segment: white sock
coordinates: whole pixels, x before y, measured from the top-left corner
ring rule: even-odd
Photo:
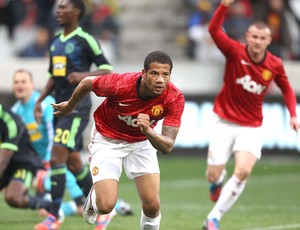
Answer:
[[[160,213],[157,217],[153,218],[148,217],[143,213],[143,209],[141,212],[140,229],[143,230],[159,230],[160,226],[161,215]]]
[[[96,195],[95,190],[93,187],[91,193],[91,197],[92,205],[94,210],[97,214],[101,214],[100,213],[97,207],[96,200]]]
[[[217,218],[219,221],[225,212],[226,213],[233,205],[237,200],[243,191],[245,187],[246,183],[246,181],[241,181],[233,175],[227,182],[222,189],[221,192],[220,196],[214,207],[208,216],[208,219]]]

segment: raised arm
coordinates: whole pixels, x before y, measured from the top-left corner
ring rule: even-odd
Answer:
[[[68,115],[72,112],[83,97],[87,95],[91,90],[92,92],[92,82],[95,77],[94,76],[92,77],[87,77],[82,80],[75,89],[70,99],[67,101],[56,104],[53,103],[52,106],[56,111],[54,113],[55,116],[60,117]]]
[[[233,0],[222,0],[220,3],[219,7],[216,10],[216,11],[213,16],[210,23],[209,24],[209,31],[212,35],[218,31],[218,30],[222,30],[222,25],[224,21],[226,13],[227,13],[227,8],[235,1]]]
[[[224,22],[228,9],[228,7],[235,1],[233,0],[222,0],[219,5],[214,14],[209,24],[208,30],[212,38],[217,46],[221,51],[223,53],[227,56],[234,49],[236,41],[235,41],[228,36],[224,31],[222,26]]]

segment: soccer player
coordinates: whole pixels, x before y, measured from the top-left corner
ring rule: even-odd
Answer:
[[[0,103],[0,191],[5,188],[4,193],[5,202],[12,207],[19,208],[29,208],[33,209],[42,208],[49,209],[50,205],[50,202],[42,198],[33,196],[29,194],[29,189],[31,185],[32,179],[35,175],[37,170],[43,168],[43,164],[31,144],[27,130],[20,117],[4,107]]]
[[[28,70],[20,69],[13,74],[13,91],[14,95],[17,99],[11,110],[20,116],[25,124],[29,134],[31,142],[36,152],[43,162],[45,170],[39,170],[37,174],[37,190],[42,194],[46,191],[50,192],[50,179],[49,175],[51,150],[54,135],[53,120],[54,120],[53,111],[51,104],[55,102],[53,96],[47,96],[42,103],[42,115],[40,124],[37,123],[34,117],[34,108],[36,100],[40,97],[40,93],[34,89],[33,76]],[[81,189],[77,184],[74,175],[67,169],[66,178],[66,187],[71,197],[76,204],[75,207],[68,202],[64,202],[61,206],[62,210],[65,215],[72,215],[76,214],[78,209],[82,211],[85,197]]]
[[[54,115],[61,117],[72,113],[84,97],[92,90],[98,97],[106,97],[105,101],[98,107],[94,114],[94,125],[91,132],[91,138],[89,147],[90,155],[90,169],[94,183],[85,203],[83,215],[87,223],[93,224],[99,214],[106,214],[111,212],[117,200],[118,194],[118,182],[121,175],[123,165],[128,178],[133,179],[142,203],[142,209],[140,223],[140,230],[159,230],[161,217],[160,208],[160,171],[157,156],[157,151],[167,155],[172,151],[179,129],[184,106],[184,95],[170,81],[173,64],[171,58],[162,51],[154,51],[147,55],[144,62],[144,69],[140,72],[108,75],[95,77],[91,76],[83,79],[77,87],[69,100],[61,103],[53,104],[55,110]],[[164,119],[161,134],[153,130],[158,121]]]
[[[290,127],[297,132],[299,128],[299,123],[296,116],[296,98],[285,72],[282,60],[268,52],[267,48],[271,41],[271,32],[269,27],[263,22],[257,22],[250,25],[246,34],[247,45],[244,45],[228,37],[222,29],[222,25],[228,9],[235,0],[222,0],[210,22],[209,31],[213,39],[226,58],[226,63],[224,77],[224,84],[215,101],[213,110],[216,115],[216,122],[213,127],[212,137],[209,145],[206,175],[210,184],[211,199],[217,202],[208,215],[204,225],[204,229],[211,230],[218,230],[221,217],[227,212],[241,195],[254,166],[261,156],[262,140],[262,128],[261,128],[263,117],[262,110],[262,106],[265,94],[270,83],[274,81],[281,91],[287,108],[290,114]],[[235,166],[233,174],[221,190],[226,173],[225,168],[228,160],[233,153],[235,160]]]
[[[39,124],[42,113],[42,108],[41,104],[44,99],[53,92],[57,103],[67,100],[71,95],[79,82],[88,75],[104,75],[112,72],[112,67],[108,62],[104,55],[98,42],[94,37],[82,30],[79,23],[85,11],[85,7],[82,0],[61,0],[56,11],[57,20],[63,30],[53,38],[50,45],[49,56],[50,60],[49,69],[49,79],[44,89],[35,104],[35,118]],[[49,214],[45,220],[35,226],[35,230],[58,229],[60,224],[57,220],[58,213],[65,189],[66,176],[67,166],[74,174],[78,184],[83,190],[86,197],[92,185],[92,181],[89,169],[82,163],[80,152],[83,147],[83,140],[82,134],[88,123],[91,106],[91,100],[88,94],[73,112],[70,116],[55,119],[54,124],[55,133],[51,153],[51,194],[53,202]],[[96,70],[90,71],[92,63],[96,66]]]

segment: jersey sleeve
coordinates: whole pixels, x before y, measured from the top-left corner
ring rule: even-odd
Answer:
[[[285,72],[284,67],[281,60],[279,60],[278,63],[278,73],[279,73],[274,80],[276,84],[280,89],[282,93],[284,101],[290,114],[290,117],[296,116],[296,111],[297,101],[295,93],[290,84],[287,76]]]
[[[99,69],[108,70],[112,70],[113,68],[104,55],[103,51],[101,48],[100,44],[92,35],[88,35],[87,39],[89,50],[89,54],[92,61]]]
[[[225,17],[226,14],[228,10],[228,7],[227,7],[222,4],[221,3],[215,12],[209,24],[209,28],[208,29],[210,34],[216,45],[224,55],[228,57],[232,54],[235,49],[237,41],[234,40],[229,37],[228,36],[224,31],[222,27]]]
[[[169,105],[167,109],[168,109],[168,112],[165,118],[164,117],[163,125],[165,126],[180,127],[181,123],[181,118],[184,108],[185,100],[183,95],[181,94],[179,94]]]
[[[115,73],[106,75],[102,76],[99,76],[92,80],[92,89],[95,94],[100,97],[108,97],[113,98],[118,95],[125,92],[123,92],[126,87],[127,84],[131,84],[131,82],[129,83],[124,80],[128,75],[126,73],[124,74],[120,74]]]
[[[8,149],[14,151],[18,151],[18,145],[20,138],[20,124],[17,123],[11,114],[3,110],[2,113],[0,120],[1,132],[1,140],[0,149]]]

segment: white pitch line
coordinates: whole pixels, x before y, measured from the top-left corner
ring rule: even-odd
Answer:
[[[291,225],[283,225],[275,226],[260,228],[242,229],[245,230],[278,230],[293,229],[300,229],[300,224],[293,224]]]

